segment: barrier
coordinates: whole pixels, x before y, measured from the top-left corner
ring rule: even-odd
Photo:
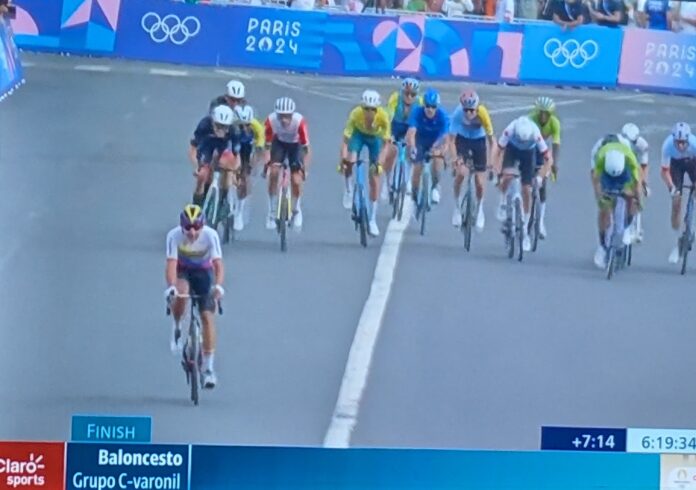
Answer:
[[[564,31],[554,24],[540,22],[500,24],[483,19],[433,17],[415,14],[359,15],[338,12],[334,10],[302,11],[283,8],[191,4],[166,0],[16,0],[18,14],[14,26],[20,48],[189,64],[277,69],[346,76],[414,75],[429,79],[583,86],[626,87],[693,94],[696,90],[696,35],[637,29],[614,29],[590,25]]]
[[[11,94],[14,89],[24,82],[23,73],[18,51],[14,41],[12,30],[10,24],[0,16],[0,101]]]

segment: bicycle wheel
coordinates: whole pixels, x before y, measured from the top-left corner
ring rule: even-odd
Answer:
[[[521,203],[521,199],[515,199],[515,223],[516,237],[518,252],[518,261],[523,261],[523,242],[524,232],[523,227]]]
[[[398,195],[398,212],[397,217],[400,222],[402,220],[406,193],[406,184],[405,180],[403,180],[400,187]]]
[[[204,204],[203,211],[206,218],[206,221],[211,228],[217,229],[218,221],[219,190],[216,186],[211,186],[206,197]]]
[[[607,280],[611,280],[613,276],[615,269],[615,249],[613,245],[608,250],[607,264],[606,268]]]
[[[280,239],[280,248],[282,252],[287,252],[287,226],[289,214],[288,200],[283,191],[283,195],[280,197],[278,218],[277,222]]]
[[[530,220],[528,233],[530,234],[532,249],[531,247],[532,252],[536,252],[540,233],[539,229],[540,225],[540,208],[538,198],[538,193],[535,191],[532,196],[531,211],[531,220]]]
[[[628,245],[625,252],[626,254],[626,267],[628,267],[631,265],[632,261],[632,245]]]
[[[429,210],[430,204],[430,194],[431,190],[430,188],[431,184],[430,180],[430,176],[426,174],[422,178],[420,193],[421,191],[421,200],[420,204],[421,208],[420,215],[420,235],[423,236],[425,232],[426,226],[426,216]]]
[[[360,242],[363,247],[367,247],[367,231],[368,221],[367,208],[364,197],[361,191],[361,196],[359,216]]]
[[[467,252],[470,251],[471,240],[472,230],[472,195],[470,185],[467,191],[463,203],[462,217],[463,215],[462,229],[464,236],[464,247]]]
[[[513,229],[514,219],[514,215],[513,217],[514,210],[512,202],[512,198],[509,194],[506,199],[506,211],[505,232],[507,251],[508,258],[512,259],[514,255],[515,247],[515,234]]]
[[[199,403],[200,366],[201,360],[201,356],[199,339],[200,325],[198,319],[194,316],[191,322],[189,337],[189,344],[188,363],[190,375],[190,381],[191,399],[196,407]],[[192,308],[198,307],[192,304]]]
[[[399,216],[399,220],[401,219],[399,213],[401,205],[401,192],[403,173],[402,165],[399,163],[397,163],[396,168],[393,170],[394,174],[393,185],[390,190],[390,202],[392,205],[392,220],[398,216]]]

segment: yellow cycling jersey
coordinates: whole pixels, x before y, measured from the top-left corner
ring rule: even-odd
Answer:
[[[391,124],[389,115],[384,108],[379,107],[376,112],[372,124],[368,127],[366,120],[366,112],[362,106],[358,106],[351,111],[346,124],[344,134],[345,138],[350,138],[356,130],[365,135],[372,136],[377,136],[383,139],[387,139],[391,138]]]
[[[256,148],[264,146],[265,142],[265,132],[264,127],[255,117],[250,124],[254,137],[253,141]]]
[[[394,91],[390,96],[387,105],[387,111],[392,121],[403,122],[404,124],[408,123],[408,117],[404,113],[404,105],[399,103],[401,91]],[[411,106],[411,111],[415,107],[422,104],[422,96],[418,96],[414,101]]]

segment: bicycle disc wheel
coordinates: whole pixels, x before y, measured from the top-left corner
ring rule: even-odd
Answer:
[[[280,210],[278,222],[278,230],[280,238],[280,248],[282,252],[287,252],[287,232],[288,214],[289,212],[287,200],[285,197],[280,197]]]
[[[361,199],[361,204],[359,217],[360,239],[360,243],[363,247],[367,247],[367,230],[368,222],[367,209],[365,204],[364,199]]]
[[[521,200],[516,198],[515,203],[515,222],[516,238],[518,250],[518,261],[523,261],[523,242],[524,234],[522,217]]]
[[[471,190],[469,189],[466,194],[464,202],[463,218],[464,247],[467,252],[470,251],[471,240],[472,230],[472,199]]]

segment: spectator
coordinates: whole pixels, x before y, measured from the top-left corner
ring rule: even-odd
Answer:
[[[289,3],[290,8],[298,10],[314,10],[315,6],[315,0],[290,0]]]
[[[591,0],[587,4],[590,17],[593,21],[599,25],[611,27],[617,27],[620,25],[625,24],[627,19],[625,15],[625,6],[622,0],[596,0],[596,4]]]
[[[556,3],[561,2],[562,4],[562,0],[540,0],[539,5],[539,18],[543,20],[547,20],[549,21],[553,20],[553,13],[556,7],[555,8]]]
[[[673,29],[676,31],[691,34],[696,34],[696,2],[690,1],[683,1],[674,3],[677,3],[673,9]]]
[[[651,29],[662,30],[672,30],[672,13],[670,7],[670,0],[638,0],[637,9],[637,24],[641,27],[647,27]]]
[[[427,9],[427,5],[425,1],[426,0],[410,0],[407,5],[406,10],[412,12],[425,12]]]
[[[524,19],[538,19],[539,13],[538,0],[516,0],[517,13],[517,17]]]
[[[346,10],[350,12],[354,12],[359,13],[363,12],[365,5],[359,0],[348,0],[345,4]]]
[[[495,16],[497,21],[501,23],[506,22],[512,22],[514,18],[514,14],[515,6],[514,0],[497,0],[496,7],[496,12]]]
[[[552,3],[552,18],[553,22],[561,26],[564,30],[568,29],[572,29],[584,23],[583,6],[579,0],[567,0],[563,1],[557,1]]]

